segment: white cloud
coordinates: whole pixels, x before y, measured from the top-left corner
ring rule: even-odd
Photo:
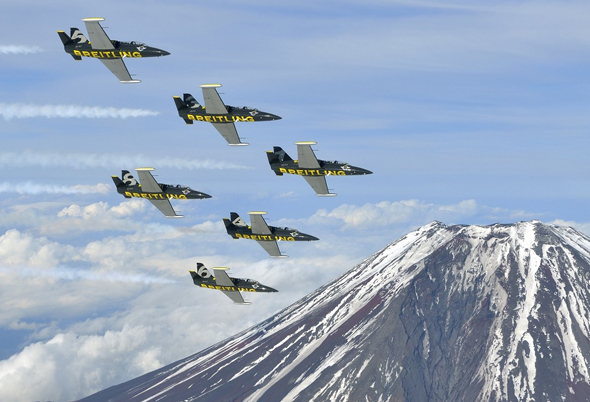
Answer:
[[[93,107],[74,105],[41,105],[17,103],[7,104],[9,103],[0,103],[0,113],[5,120],[42,117],[49,118],[118,118],[122,119],[139,117],[156,116],[160,112],[141,109],[129,109],[125,108],[119,109],[112,107]]]
[[[588,222],[578,222],[569,220],[565,220],[557,219],[549,223],[548,221],[548,223],[560,226],[565,226],[572,227],[587,235],[590,235],[590,223]]]
[[[126,378],[138,375],[146,371],[160,367],[163,363],[158,359],[160,351],[150,345],[153,332],[151,328],[142,326],[124,326],[120,331],[108,331],[102,336],[89,335],[81,336],[70,332],[57,335],[48,341],[31,344],[20,353],[0,362],[0,400],[14,400],[14,396],[18,395],[19,400],[69,400],[84,396],[84,392],[99,389],[107,378],[109,382],[116,382],[120,377]]]
[[[38,53],[44,51],[40,47],[36,46],[13,45],[0,45],[0,54],[29,54]]]
[[[453,205],[436,205],[417,200],[404,200],[395,202],[383,201],[376,203],[368,203],[361,206],[343,204],[330,211],[323,209],[319,210],[310,218],[311,222],[319,223],[327,219],[336,219],[345,223],[343,229],[380,227],[398,224],[416,223],[423,224],[436,219],[443,221],[472,216],[481,209],[474,200],[465,200]]]

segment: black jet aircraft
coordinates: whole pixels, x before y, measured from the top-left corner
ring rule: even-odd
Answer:
[[[230,145],[237,146],[249,145],[250,144],[241,142],[234,124],[236,122],[248,122],[278,120],[282,117],[249,107],[235,107],[224,104],[219,95],[216,88],[221,86],[221,84],[201,84],[205,105],[201,106],[193,96],[185,93],[182,100],[177,96],[173,96],[180,117],[188,124],[193,124],[194,121],[201,121],[211,123]]]
[[[229,277],[226,272],[229,269],[225,267],[213,267],[214,275],[201,263],[197,263],[197,271],[189,271],[193,279],[194,284],[203,288],[219,290],[227,296],[236,304],[252,304],[243,300],[241,292],[279,292],[270,287],[261,284],[257,281],[249,279],[245,279]]]
[[[63,31],[57,31],[63,43],[65,52],[71,54],[74,59],[78,61],[83,57],[97,58],[123,83],[138,83],[142,81],[132,79],[123,61],[123,58],[135,58],[156,57],[169,55],[170,53],[163,50],[148,46],[142,43],[134,42],[125,42],[113,40],[109,38],[100,24],[100,21],[104,21],[104,18],[85,18],[84,21],[90,38],[89,42],[78,28],[71,28],[70,37]]]
[[[330,161],[318,160],[310,146],[317,142],[309,141],[295,143],[298,150],[298,160],[294,160],[280,147],[274,147],[272,151],[266,151],[270,166],[277,176],[281,176],[284,174],[302,175],[314,190],[318,196],[336,196],[337,194],[329,192],[325,176],[337,176],[360,175],[373,174],[368,170],[353,166],[341,161]]]
[[[141,183],[140,185],[128,170],[122,170],[122,177],[111,176],[117,188],[118,193],[122,194],[126,198],[143,198],[148,200],[167,217],[180,218],[184,216],[177,215],[170,203],[169,199],[196,199],[211,198],[210,195],[197,191],[185,186],[177,185],[171,185],[158,183],[150,172],[156,169],[149,167],[136,168]]]
[[[267,252],[271,257],[284,258],[289,257],[281,254],[276,241],[310,241],[319,240],[318,238],[287,227],[278,227],[268,226],[262,215],[266,215],[266,212],[249,212],[251,223],[249,227],[236,212],[231,212],[230,219],[224,218],[223,220],[226,227],[227,233],[235,239],[249,239],[257,241]]]

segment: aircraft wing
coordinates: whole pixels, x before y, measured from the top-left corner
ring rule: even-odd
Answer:
[[[262,216],[267,212],[249,212],[251,223],[252,234],[261,234],[268,235],[272,234],[271,230]]]
[[[317,195],[322,196],[335,196],[335,193],[330,193],[327,187],[327,183],[325,177],[326,176],[303,176],[304,178],[313,189]]]
[[[144,168],[138,168],[134,169],[138,172],[138,174],[142,189],[145,192],[159,193],[163,192],[162,189],[154,178],[150,171],[156,170],[153,168],[148,167]]]
[[[228,111],[225,105],[221,99],[218,93],[216,88],[221,86],[221,84],[204,84],[200,85],[203,93],[205,105],[205,109],[207,114],[227,114]]]
[[[104,21],[104,18],[86,18],[82,20],[84,21],[87,29],[90,41],[91,47],[94,49],[116,49],[108,36],[100,24],[100,21]]]
[[[288,257],[285,255],[281,254],[281,252],[276,241],[258,241],[257,239],[257,241],[271,257]]]
[[[90,44],[93,49],[99,49],[104,50],[115,49],[114,45],[100,24],[100,21],[104,21],[104,18],[86,18],[82,20],[85,22],[90,40]],[[99,59],[119,80],[120,82],[129,83],[137,83],[142,81],[132,79],[122,59]]]
[[[247,143],[243,143],[241,142],[236,129],[234,123],[211,123],[217,130],[225,139],[228,143],[228,145],[250,145]]]
[[[312,149],[311,150],[311,146],[317,143],[309,140],[304,142],[296,142],[298,153],[298,166],[302,168],[319,169],[320,167],[319,163]]]
[[[159,193],[163,192],[161,188],[150,172],[151,171],[156,169],[152,168],[138,168],[134,170],[137,170],[142,189],[144,192]],[[151,203],[167,217],[182,217],[182,215],[177,215],[170,202],[167,198],[165,199],[156,200],[152,199],[148,199]]]
[[[178,215],[173,208],[169,200],[167,199],[157,200],[153,200],[147,199],[158,209],[167,217],[177,217],[182,219],[183,215]]]
[[[267,213],[265,212],[249,212],[251,224],[252,233],[254,234],[271,235],[272,233],[264,218],[261,216]],[[260,244],[270,256],[275,257],[287,257],[284,255],[282,255],[280,250],[276,241],[271,241],[257,240],[258,244]]]
[[[142,82],[139,80],[135,80],[131,78],[130,74],[127,69],[127,68],[122,59],[98,59],[118,78],[120,82],[127,83],[135,83]]]
[[[235,287],[235,285],[226,272],[227,268],[213,268],[214,273],[216,282],[219,286]],[[234,303],[239,304],[252,304],[248,302],[245,302],[240,292],[236,290],[237,291],[228,291],[222,290],[223,293],[231,299]]]

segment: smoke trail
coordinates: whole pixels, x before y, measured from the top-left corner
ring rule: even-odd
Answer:
[[[9,45],[0,45],[0,54],[29,54],[38,53],[44,51],[40,47],[36,46]]]
[[[26,267],[0,267],[0,272],[13,273],[17,273],[24,277],[46,278],[72,281],[79,280],[138,283],[150,284],[154,283],[165,284],[177,283],[177,281],[170,279],[142,274],[134,274],[114,272],[102,272],[90,270],[61,267],[55,267],[50,269],[46,269]]]
[[[0,113],[5,120],[42,117],[49,118],[117,118],[124,119],[134,117],[156,116],[160,112],[142,109],[119,109],[111,107],[89,107],[74,105],[40,105],[17,103],[10,104],[4,103],[0,103]]]
[[[64,186],[40,184],[27,181],[25,182],[14,183],[4,182],[0,183],[0,193],[17,193],[23,195],[52,194],[92,194],[96,193],[103,194],[108,194],[113,187],[103,183],[99,183],[96,185],[86,185]]]
[[[240,165],[230,162],[207,159],[156,158],[139,154],[135,155],[109,154],[74,153],[67,154],[55,152],[37,152],[25,151],[20,153],[12,152],[0,152],[0,167],[9,168],[32,167],[55,167],[79,169],[90,168],[99,168],[112,169],[116,167],[131,169],[138,166],[154,166],[158,168],[169,168],[193,170],[200,169],[222,170],[227,169],[250,169],[249,167]]]

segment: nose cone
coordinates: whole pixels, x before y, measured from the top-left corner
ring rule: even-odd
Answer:
[[[352,166],[350,167],[354,175],[361,175],[372,174],[373,172],[369,170],[362,168],[354,166]]]
[[[212,196],[208,194],[192,190],[190,194],[192,197],[190,198],[198,198],[203,199],[212,198]]]
[[[283,118],[277,115],[265,112],[259,111],[258,114],[260,116],[264,119],[262,120],[268,120],[270,121],[275,120],[279,120]]]
[[[168,52],[164,50],[156,48],[151,48],[151,50],[159,56],[165,56],[170,55],[170,52]]]
[[[320,239],[314,236],[302,233],[299,234],[303,237],[303,240],[308,241],[316,241]]]
[[[259,291],[270,292],[277,292],[279,291],[275,289],[268,286],[261,286],[259,289]]]

